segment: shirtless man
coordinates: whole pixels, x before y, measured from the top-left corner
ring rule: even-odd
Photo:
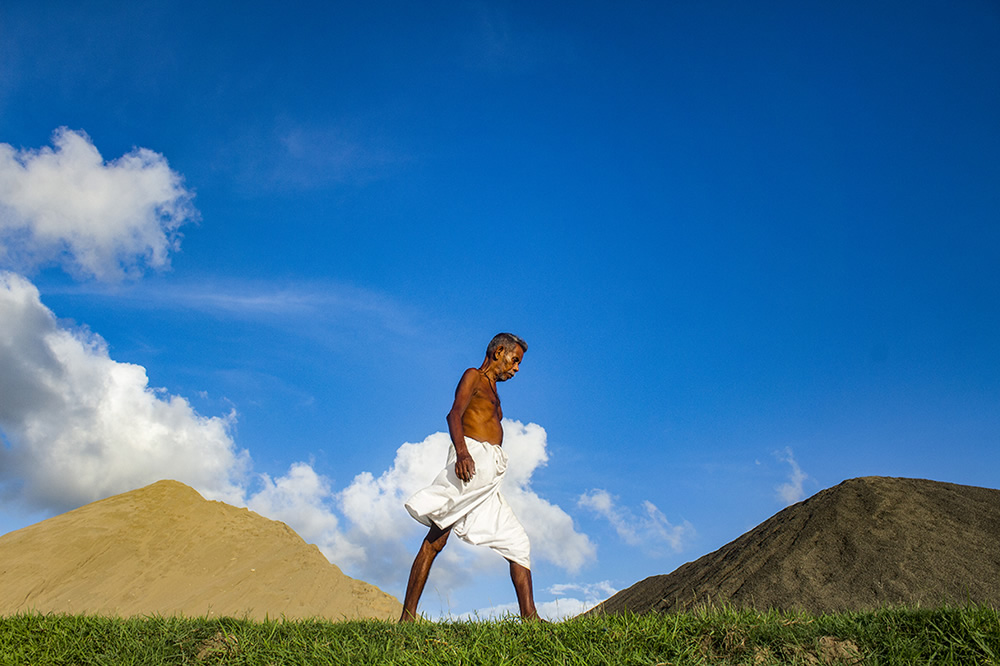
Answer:
[[[522,618],[539,619],[533,600],[529,545],[526,534],[498,489],[508,460],[502,448],[503,432],[501,423],[502,413],[496,385],[515,376],[528,345],[520,338],[510,333],[500,333],[490,342],[482,366],[465,370],[456,390],[454,402],[447,418],[452,445],[447,465],[431,486],[417,492],[405,505],[414,518],[430,528],[411,567],[400,623],[417,619],[416,609],[434,559],[443,548],[451,531],[467,542],[491,547],[507,559]]]

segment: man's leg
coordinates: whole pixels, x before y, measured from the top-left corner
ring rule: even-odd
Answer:
[[[436,526],[432,526],[422,543],[411,568],[402,611],[400,622],[409,622],[417,619],[416,608],[428,577],[431,566],[438,553],[443,549],[450,533],[450,528],[442,530]]]
[[[531,573],[530,569],[510,560],[510,573],[518,601],[520,613],[521,617],[525,619],[540,619],[534,604]]]

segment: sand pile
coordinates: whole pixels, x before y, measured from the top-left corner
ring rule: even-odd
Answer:
[[[0,537],[0,616],[25,611],[130,616],[134,615],[245,616],[257,619],[322,617],[335,620],[367,617],[395,619],[402,609],[398,601],[372,585],[347,577],[314,546],[308,545],[287,525],[220,502],[205,501],[194,489],[174,481],[161,481],[150,486],[103,500]]]
[[[869,477],[849,480],[782,511],[729,544],[668,574],[650,577],[609,598],[590,613],[683,611],[710,604],[766,609],[803,610],[815,613],[873,609],[887,605],[923,605],[982,603],[1000,608],[1000,490],[912,479]]]

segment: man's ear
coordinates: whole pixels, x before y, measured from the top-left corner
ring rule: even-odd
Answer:
[[[493,360],[499,360],[503,355],[506,351],[503,346],[498,346],[494,351],[493,356]]]

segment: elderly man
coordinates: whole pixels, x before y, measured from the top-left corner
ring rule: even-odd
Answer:
[[[411,568],[400,622],[416,620],[416,609],[434,559],[443,548],[451,531],[470,544],[489,546],[507,559],[522,618],[539,619],[534,605],[530,567],[530,546],[526,533],[499,490],[507,464],[507,454],[501,447],[503,438],[501,407],[496,383],[512,378],[517,372],[528,345],[520,338],[510,333],[500,333],[490,340],[482,366],[465,370],[456,390],[454,402],[447,418],[452,445],[445,468],[429,486],[417,492],[406,502],[406,508],[415,519],[430,528],[422,543]]]

